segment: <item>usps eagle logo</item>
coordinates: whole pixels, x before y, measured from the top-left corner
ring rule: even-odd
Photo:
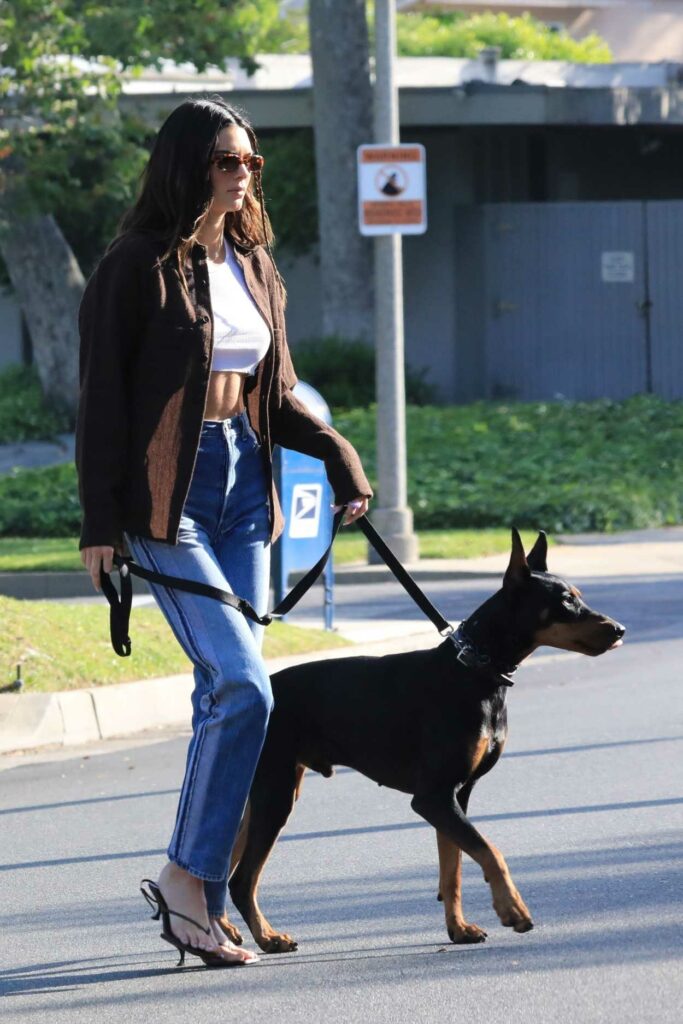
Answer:
[[[293,487],[289,519],[289,526],[288,533],[291,538],[315,538],[318,534],[321,513],[323,488],[321,484],[297,484]]]

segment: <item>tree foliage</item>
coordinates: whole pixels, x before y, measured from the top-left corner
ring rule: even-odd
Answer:
[[[517,17],[489,12],[468,16],[461,12],[433,14],[406,12],[397,16],[397,44],[399,54],[407,56],[444,56],[464,58],[475,58],[483,47],[500,46],[502,59],[559,60],[581,63],[603,63],[611,61],[612,56],[607,43],[596,34],[592,34],[581,40],[575,40],[565,31],[555,31],[527,13]]]
[[[274,132],[260,136],[260,148],[266,159],[264,170],[264,190],[267,209],[274,228],[276,246],[281,245],[285,246],[289,255],[294,256],[307,254],[315,244],[318,236],[318,223],[315,155],[312,130],[308,128]]]
[[[124,75],[170,60],[189,63],[200,72],[211,65],[222,66],[226,56],[239,57],[246,68],[255,68],[255,52],[288,46],[288,28],[280,16],[277,0],[198,0],[190,6],[179,0],[112,0],[107,5],[97,0],[0,0],[0,252],[6,261],[0,265],[13,286],[33,342],[33,354],[46,395],[74,417],[77,398],[77,350],[76,311],[84,278],[114,232],[123,210],[131,204],[154,130],[118,103]]]
[[[299,43],[296,24],[281,17],[277,0],[198,0],[190,7],[180,0],[148,0],[144,5],[131,0],[114,0],[107,4],[87,0],[0,0],[0,58],[3,69],[0,79],[0,193],[11,194],[13,207],[54,214],[70,236],[69,223],[87,231],[100,224],[108,231],[132,197],[153,130],[134,117],[122,114],[118,105],[124,69],[135,73],[145,66],[159,66],[166,60],[189,62],[199,71],[222,65],[227,56],[240,57],[247,68],[254,69],[256,52],[285,50]],[[92,243],[86,240],[85,251],[92,250]]]

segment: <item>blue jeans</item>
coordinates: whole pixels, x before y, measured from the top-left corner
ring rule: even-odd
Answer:
[[[152,584],[152,592],[181,646],[194,665],[194,678],[192,731],[174,831],[168,850],[169,859],[204,881],[209,913],[217,917],[224,912],[230,857],[264,738],[273,701],[270,680],[261,653],[263,628],[247,620],[240,612],[210,598]],[[259,445],[245,412],[226,421],[204,421],[196,464],[180,524],[177,546],[128,535],[129,549],[138,563],[159,572],[205,582],[245,597],[261,615],[267,610],[269,587],[270,529],[266,479]]]

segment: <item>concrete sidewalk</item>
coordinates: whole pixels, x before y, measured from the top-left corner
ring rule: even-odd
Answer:
[[[683,527],[675,526],[609,535],[593,534],[557,536],[548,553],[549,571],[561,576],[567,576],[573,580],[591,578],[677,574],[683,571]],[[504,572],[510,557],[506,554],[468,559],[421,560],[417,569],[424,579],[434,578],[442,579],[446,576],[462,577],[501,576]],[[367,572],[385,568],[372,566],[363,570],[364,576]]]
[[[40,468],[74,461],[75,437],[71,433],[59,434],[53,441],[29,441],[10,444],[0,445],[0,475],[7,474],[18,468]]]
[[[188,727],[192,676],[186,675],[48,694],[0,694],[0,754],[49,746],[68,746],[137,733],[152,729]],[[683,574],[683,527],[676,527],[603,537],[595,536],[572,537],[570,543],[553,545],[549,556],[550,570],[579,584],[592,578],[669,577]],[[423,628],[405,630],[405,624],[373,620],[373,643],[268,661],[271,673],[290,664],[359,654],[380,655],[430,647],[439,642],[433,627],[425,618]],[[490,581],[492,592],[499,585],[508,561],[507,554],[468,560],[427,560],[409,568],[420,582],[479,578]],[[350,566],[337,569],[337,586],[393,580],[386,568],[379,566]],[[564,654],[546,654],[540,658],[572,657]]]

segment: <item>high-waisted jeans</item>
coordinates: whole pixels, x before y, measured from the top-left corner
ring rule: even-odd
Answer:
[[[183,649],[194,664],[192,733],[174,830],[168,851],[169,859],[204,881],[209,913],[217,917],[224,912],[230,856],[264,739],[272,702],[270,681],[261,653],[262,627],[250,622],[240,612],[210,598],[152,584],[153,594]],[[141,565],[159,572],[204,582],[245,597],[261,615],[266,611],[269,590],[270,528],[266,480],[259,444],[244,413],[224,421],[205,421],[189,493],[183,510],[177,546],[130,535],[126,536],[133,556]]]

